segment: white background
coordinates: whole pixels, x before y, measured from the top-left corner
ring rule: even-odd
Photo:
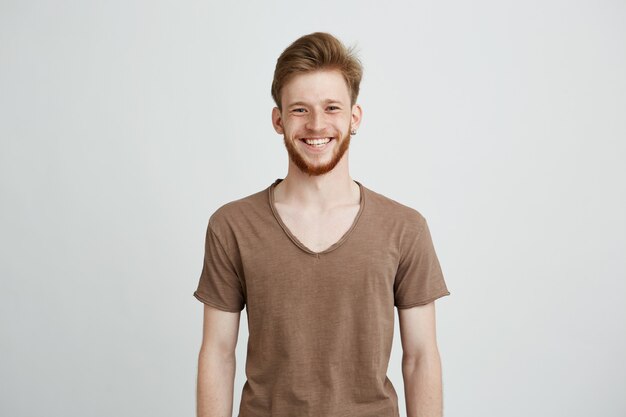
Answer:
[[[364,120],[350,148],[351,176],[371,189],[419,210],[427,218],[451,295],[437,301],[438,342],[443,362],[445,416],[626,416],[626,260],[626,4],[621,1],[568,1],[314,2],[16,1],[0,0],[0,415],[5,416],[190,416],[195,414],[195,387],[203,305],[192,296],[201,271],[205,230],[209,215],[222,204],[258,191],[286,175],[287,157],[281,137],[272,130],[270,85],[277,56],[297,37],[316,31],[329,31],[349,45],[357,45],[365,70],[359,101],[364,109]],[[388,371],[405,416],[398,327]],[[239,341],[234,413],[238,410],[244,375],[247,324],[244,310]]]

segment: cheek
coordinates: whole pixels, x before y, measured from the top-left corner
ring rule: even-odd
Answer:
[[[293,133],[300,132],[303,130],[305,130],[305,126],[306,122],[302,119],[291,119],[285,126],[285,131]]]

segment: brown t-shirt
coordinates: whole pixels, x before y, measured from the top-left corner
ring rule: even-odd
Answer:
[[[294,236],[282,221],[273,203],[273,189],[282,179],[277,180],[264,190],[221,206],[210,217],[207,230],[204,262],[195,297],[202,302],[225,311],[238,312],[246,306],[249,336],[245,369],[247,378],[242,392],[239,417],[399,417],[397,393],[386,375],[392,345],[394,326],[394,307],[405,308],[422,305],[449,294],[433,245],[426,220],[419,212],[367,188],[357,181],[361,191],[360,209],[350,229],[333,245],[321,252],[311,251]]]

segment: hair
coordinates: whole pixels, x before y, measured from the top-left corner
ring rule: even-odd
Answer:
[[[282,111],[281,94],[283,88],[295,75],[320,70],[340,70],[347,84],[350,95],[351,107],[355,103],[359,93],[359,88],[362,77],[363,69],[354,47],[346,48],[343,43],[329,33],[315,32],[299,38],[284,50],[277,60],[271,90],[271,94],[278,108]]]

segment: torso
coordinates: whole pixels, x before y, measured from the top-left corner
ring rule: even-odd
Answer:
[[[282,215],[302,242],[294,242],[295,234],[288,233],[273,204],[271,187],[223,206],[211,216],[207,233],[207,250],[198,295],[214,305],[236,312],[246,308],[249,335],[245,382],[241,396],[240,415],[317,416],[399,417],[398,396],[390,379],[386,377],[394,333],[394,306],[407,306],[448,294],[431,242],[417,239],[425,224],[425,219],[416,211],[369,189],[362,188],[362,212],[356,213],[357,194],[345,199],[343,208],[335,207],[325,215],[313,215],[309,207],[308,216],[299,215],[279,204]],[[359,216],[351,230],[339,237],[355,216]]]

